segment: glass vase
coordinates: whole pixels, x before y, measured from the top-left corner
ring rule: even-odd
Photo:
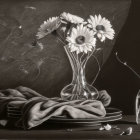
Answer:
[[[86,81],[85,72],[86,65],[89,59],[93,54],[94,50],[92,52],[82,53],[78,54],[75,52],[71,52],[68,46],[64,46],[65,51],[68,57],[72,68],[73,76],[72,81],[71,83],[67,85],[62,89],[60,94],[62,99],[67,100],[77,100],[77,99],[81,100],[92,99],[92,100],[97,99],[99,94],[97,89]]]

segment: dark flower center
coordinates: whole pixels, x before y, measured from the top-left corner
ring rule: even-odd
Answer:
[[[79,44],[83,44],[85,41],[85,37],[83,36],[78,36],[76,39],[76,43]]]
[[[105,31],[105,27],[102,25],[97,25],[96,28],[97,32],[98,31],[100,30]]]

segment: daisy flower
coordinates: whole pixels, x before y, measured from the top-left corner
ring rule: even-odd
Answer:
[[[82,52],[87,53],[88,51],[92,51],[93,48],[95,48],[96,40],[94,37],[94,35],[93,31],[88,28],[84,26],[82,25],[84,24],[81,24],[76,27],[78,28],[75,28],[73,27],[70,35],[66,37],[67,42],[68,40],[68,45],[70,49],[71,52],[75,52],[74,51],[78,54]]]
[[[62,18],[62,23],[68,24],[67,23],[68,22],[72,23],[76,24],[85,23],[83,18],[79,17],[80,16],[73,15],[69,13],[63,12],[60,16],[61,20]],[[66,22],[66,21],[67,21],[67,22]]]
[[[90,17],[88,20],[88,27],[93,29],[93,30],[97,36],[102,42],[107,38],[111,40],[114,38],[114,33],[115,35],[114,29],[113,31],[112,26],[110,22],[110,21],[105,18],[102,18],[101,15],[96,16],[95,14],[95,17],[91,16]]]
[[[49,34],[55,30],[59,27],[61,23],[61,19],[58,17],[51,17],[53,18],[49,18],[46,22],[45,20],[43,24],[42,23],[39,29],[38,28],[38,32],[37,35],[36,35],[38,39],[40,39],[44,37]]]

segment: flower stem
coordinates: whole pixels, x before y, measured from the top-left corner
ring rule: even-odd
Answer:
[[[119,57],[117,52],[115,53],[116,57],[116,58],[118,61],[119,62],[128,68],[140,79],[140,75],[131,67],[125,62],[122,61]]]
[[[98,65],[98,71],[94,79],[91,84],[92,85],[94,83],[98,76],[100,72],[101,68],[100,64],[96,56],[94,55],[92,55],[96,61]]]

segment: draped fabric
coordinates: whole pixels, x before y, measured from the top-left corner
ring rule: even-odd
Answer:
[[[11,89],[1,90],[0,93],[0,124],[4,124],[8,123],[14,119],[14,124],[16,127],[20,127],[24,129],[29,129],[39,125],[48,120],[52,117],[60,116],[64,116],[67,118],[80,119],[91,118],[95,118],[95,119],[103,117],[107,114],[106,113],[105,107],[108,106],[111,100],[110,96],[108,95],[106,91],[100,91],[98,100],[79,100],[65,101],[58,97],[52,98],[48,98],[41,95],[35,91],[29,88],[20,86],[15,89]],[[3,122],[5,121],[6,123]]]

